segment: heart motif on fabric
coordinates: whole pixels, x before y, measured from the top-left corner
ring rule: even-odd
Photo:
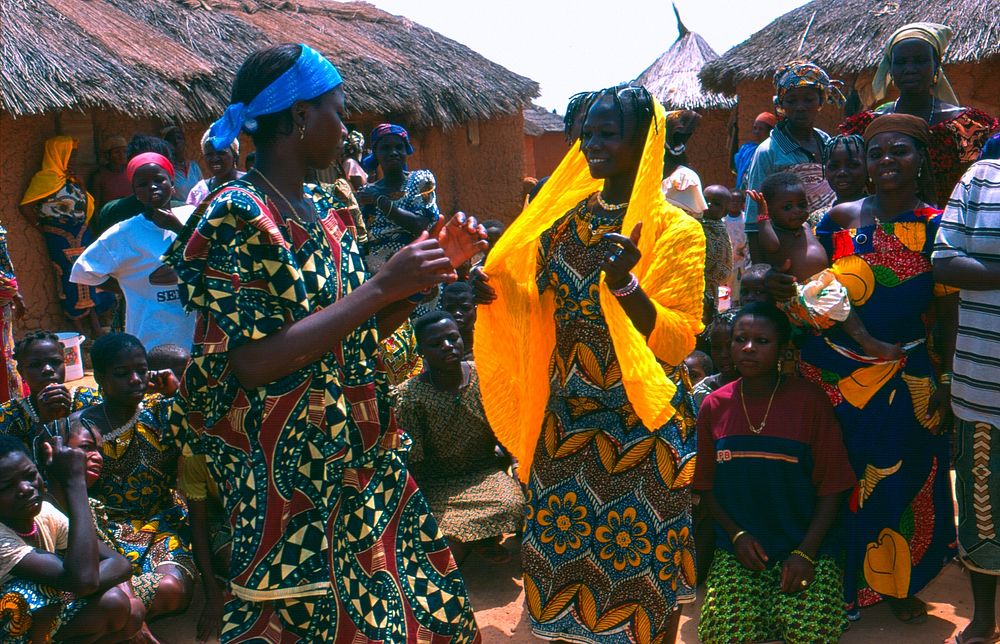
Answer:
[[[867,582],[872,589],[882,595],[900,598],[904,598],[908,596],[912,566],[909,544],[901,534],[889,528],[884,528],[875,542],[868,544],[864,564],[864,575]]]

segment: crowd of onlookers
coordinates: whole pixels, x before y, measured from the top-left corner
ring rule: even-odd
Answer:
[[[976,602],[974,620],[958,642],[997,641],[993,602],[1000,559],[995,540],[991,440],[1000,432],[998,350],[1000,185],[997,118],[959,104],[940,66],[951,30],[923,23],[902,28],[888,40],[875,94],[892,79],[900,98],[846,118],[834,136],[814,127],[824,104],[844,105],[840,84],[815,64],[796,60],[774,75],[776,113],[762,112],[734,158],[734,184],[703,186],[685,151],[700,117],[690,110],[665,113],[661,192],[666,201],[698,221],[705,238],[702,332],[682,367],[656,363],[677,385],[675,432],[697,436],[697,465],[682,480],[683,462],[664,475],[669,441],[628,448],[595,438],[610,412],[627,434],[644,420],[620,384],[629,374],[617,362],[615,329],[589,326],[570,350],[557,344],[549,370],[555,397],[576,386],[563,409],[547,408],[538,451],[554,461],[577,450],[606,469],[595,479],[623,497],[637,492],[612,482],[641,460],[673,490],[694,489],[693,530],[679,522],[664,544],[652,543],[635,507],[608,512],[604,525],[591,525],[582,473],[567,476],[545,500],[490,425],[474,352],[478,307],[493,306],[489,256],[506,229],[497,219],[480,222],[490,247],[455,269],[457,280],[409,296],[412,314],[377,340],[377,371],[408,444],[407,464],[459,566],[471,555],[498,564],[511,558],[504,538],[529,526],[526,570],[534,580],[578,549],[613,572],[570,571],[600,596],[604,580],[654,557],[681,604],[679,585],[707,584],[698,632],[704,642],[835,641],[864,607],[886,600],[901,622],[920,623],[928,609],[916,595],[957,555],[970,571]],[[297,320],[297,293],[277,267],[287,256],[228,256],[196,246],[204,223],[249,195],[281,214],[282,193],[245,189],[252,178],[274,188],[248,154],[241,164],[239,140],[219,146],[211,129],[200,140],[208,178],[186,153],[183,130],[171,125],[155,135],[107,138],[104,163],[86,185],[75,173],[75,140],[61,135],[46,141],[42,165],[25,192],[20,212],[41,230],[60,285],[62,311],[87,342],[97,390],[67,383],[63,345],[51,331],[32,331],[14,342],[11,323],[23,306],[0,228],[0,296],[4,317],[0,420],[0,576],[4,641],[41,641],[65,628],[81,641],[156,641],[147,623],[186,610],[199,579],[206,598],[197,636],[218,635],[238,558],[248,556],[230,498],[241,482],[218,477],[220,464],[179,437],[198,419],[179,411],[195,384],[222,392],[236,366],[210,360]],[[316,287],[384,270],[443,226],[433,172],[406,166],[414,148],[405,127],[383,123],[366,138],[351,130],[329,169],[311,172],[308,194],[340,204],[329,211],[365,266],[338,255],[337,280],[318,279],[301,261],[293,279]],[[595,230],[625,250],[639,248],[641,225],[628,234],[608,215],[629,205],[608,203],[597,193],[598,216],[586,200],[539,241],[544,261],[574,265],[563,234],[572,226],[587,249],[599,243]],[[554,272],[536,275],[538,292],[555,289],[557,334],[599,309],[602,284],[575,295],[573,279]],[[593,126],[610,94],[579,94],[566,109],[567,143],[593,147]],[[277,319],[240,326],[258,301],[229,301],[240,286],[288,299]],[[612,103],[622,121],[657,118],[655,104],[618,87]],[[532,604],[552,590],[531,584],[528,601],[535,627],[570,619]],[[244,392],[228,398],[226,414],[277,414],[278,401],[258,409]],[[252,219],[211,240],[282,234]],[[528,183],[525,204],[552,199],[559,178]],[[238,284],[219,266],[252,264],[261,283]],[[189,311],[195,301],[237,322],[204,321]],[[629,283],[606,286],[623,303],[641,287],[634,273]],[[349,373],[358,347],[344,344],[333,358]],[[623,396],[615,408],[585,393],[591,387]],[[291,236],[282,253],[299,252],[315,239]],[[185,271],[204,259],[198,288]],[[953,523],[952,467],[961,520]],[[559,423],[578,433],[562,444]],[[633,322],[643,314],[622,304]]]

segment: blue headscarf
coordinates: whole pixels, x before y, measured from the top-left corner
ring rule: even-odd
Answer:
[[[384,123],[377,126],[372,132],[370,138],[372,152],[364,157],[361,162],[363,168],[366,172],[370,173],[374,172],[378,165],[375,155],[375,151],[380,140],[391,135],[402,138],[406,147],[405,150],[407,155],[413,154],[414,150],[410,142],[409,135],[406,129],[401,126],[387,123]],[[406,168],[404,161],[404,171]]]
[[[221,117],[210,126],[209,138],[215,150],[226,150],[236,138],[242,129],[252,134],[257,128],[256,117],[276,113],[289,108],[297,101],[313,99],[341,85],[342,79],[336,67],[320,53],[305,44],[301,44],[301,53],[295,64],[263,90],[248,104],[240,102],[229,105]]]

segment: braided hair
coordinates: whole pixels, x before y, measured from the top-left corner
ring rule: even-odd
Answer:
[[[845,135],[841,134],[832,137],[825,143],[822,149],[822,161],[825,174],[825,166],[828,164],[833,153],[837,147],[842,147],[852,159],[856,155],[864,159],[866,145],[864,139],[861,135],[857,134]]]
[[[648,90],[643,86],[625,83],[600,90],[591,94],[591,98],[588,109],[605,97],[612,97],[619,112],[620,125],[623,136],[625,132],[625,120],[626,110],[631,114],[636,125],[636,133],[643,138],[654,116],[654,100]]]
[[[31,345],[38,342],[51,342],[59,344],[60,340],[56,334],[47,330],[31,331],[15,343],[13,354],[14,360],[21,363]]]
[[[590,107],[594,96],[594,92],[581,92],[571,96],[566,108],[565,115],[563,120],[564,126],[564,133],[567,139],[571,137],[574,126],[580,118],[585,118],[586,114]]]

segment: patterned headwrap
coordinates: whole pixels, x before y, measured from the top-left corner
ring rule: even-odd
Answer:
[[[839,106],[844,104],[846,100],[841,90],[843,83],[838,80],[831,80],[825,71],[813,63],[805,61],[792,61],[781,66],[774,74],[773,81],[776,91],[773,102],[781,113],[781,104],[785,94],[792,89],[802,87],[811,87],[819,90],[821,94],[821,102],[828,102]]]
[[[152,152],[145,152],[137,155],[130,160],[126,169],[126,175],[130,184],[136,171],[141,167],[145,165],[156,165],[164,169],[172,180],[175,178],[175,170],[173,164],[165,157],[159,154]]]
[[[892,51],[895,45],[904,40],[915,39],[924,41],[931,45],[940,63],[952,37],[952,29],[946,25],[926,22],[907,24],[894,32],[885,45],[882,59],[872,81],[873,96],[876,101],[881,100],[885,96],[889,79],[891,75]],[[941,101],[958,105],[959,101],[942,68],[939,67],[937,81],[932,90],[934,96]]]
[[[701,115],[691,110],[675,110],[666,113],[665,122],[666,131],[665,146],[666,151],[673,157],[681,157],[686,151],[686,141],[675,144],[673,143],[674,135],[679,132],[685,132],[694,129],[700,121]]]
[[[365,145],[365,139],[362,133],[357,130],[352,130],[349,134],[344,144],[345,146],[345,150],[349,156],[354,156],[363,152]]]
[[[402,138],[406,147],[406,154],[410,155],[414,153],[407,130],[401,126],[387,123],[383,123],[375,127],[370,136],[372,152],[364,157],[361,162],[362,166],[365,171],[370,173],[374,172],[378,165],[375,155],[375,151],[380,140],[390,135]]]
[[[213,148],[218,150],[228,148],[241,130],[253,134],[258,128],[256,117],[283,111],[298,101],[316,98],[341,85],[342,79],[336,67],[320,53],[305,44],[300,44],[301,52],[295,64],[264,89],[248,104],[240,102],[229,105],[223,114],[210,128],[210,138]]]

